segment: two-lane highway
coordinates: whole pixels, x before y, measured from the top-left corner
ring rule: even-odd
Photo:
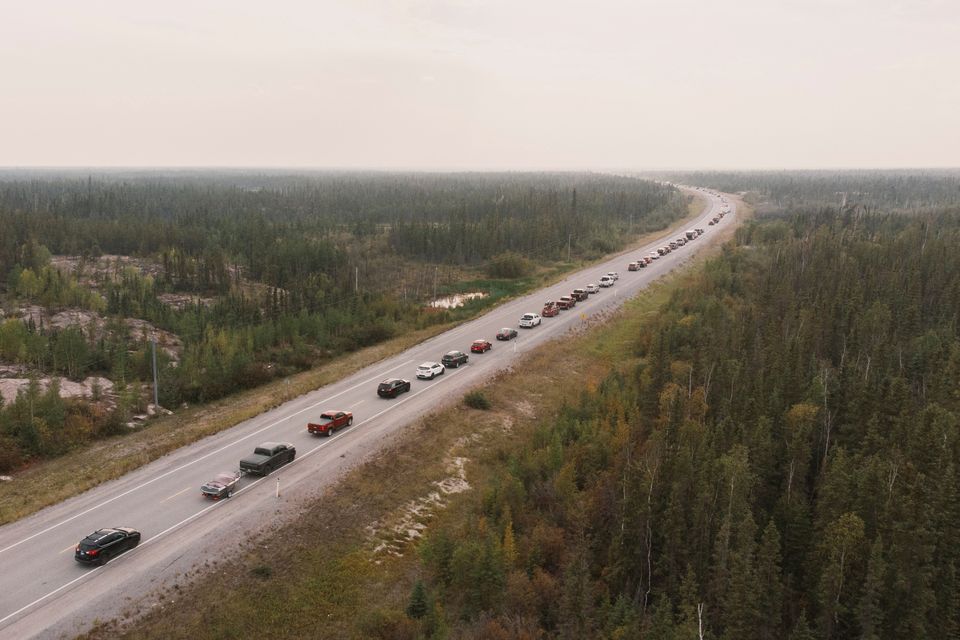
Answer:
[[[0,638],[52,637],[83,631],[95,620],[115,616],[127,602],[188,571],[215,553],[227,553],[242,541],[230,533],[238,523],[258,520],[266,527],[277,517],[278,493],[293,489],[318,493],[341,478],[348,468],[380,448],[392,436],[427,412],[460,397],[464,391],[491,375],[520,361],[525,352],[577,326],[599,312],[615,308],[708,244],[721,228],[734,223],[730,214],[712,226],[707,222],[734,204],[718,194],[702,192],[709,202],[702,215],[687,226],[704,228],[707,233],[637,271],[628,273],[626,265],[683,233],[665,234],[655,242],[580,271],[551,286],[499,306],[484,315],[332,384],[300,397],[230,429],[183,448],[113,481],[0,529]],[[236,470],[239,461],[263,441],[289,441],[297,447],[297,460],[266,478],[243,477],[234,497],[216,502],[201,497],[200,486],[220,472]],[[142,545],[99,568],[81,566],[72,559],[76,542],[98,528],[127,525],[143,532]],[[556,317],[544,319],[539,327],[518,330],[518,338],[507,343],[493,340],[499,327],[515,327],[524,312],[540,313],[544,301],[569,294],[572,289],[596,282],[609,271],[619,271],[619,281]],[[423,361],[438,361],[445,352],[455,349],[469,352],[470,343],[481,337],[492,341],[495,347],[485,354],[470,354],[469,363],[428,381],[415,379],[416,366]],[[329,438],[311,436],[304,426],[329,408],[353,411],[354,424]],[[376,395],[377,384],[387,377],[401,377],[412,381],[411,391],[391,400]]]

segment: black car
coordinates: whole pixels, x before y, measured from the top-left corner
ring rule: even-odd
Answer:
[[[444,367],[451,368],[456,368],[468,361],[468,355],[464,352],[455,350],[447,353],[440,359]]]
[[[410,391],[411,387],[410,381],[403,379],[396,378],[385,380],[379,384],[377,393],[381,397],[394,398],[401,393]]]
[[[82,563],[102,565],[112,558],[137,546],[141,539],[141,533],[131,528],[123,527],[118,527],[98,530],[80,541],[75,550],[75,560]]]
[[[499,340],[507,341],[517,337],[518,333],[516,329],[508,327],[506,327],[499,330],[496,335],[496,339]]]

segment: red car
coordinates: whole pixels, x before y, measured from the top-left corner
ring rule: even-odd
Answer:
[[[309,432],[313,434],[330,436],[338,429],[351,425],[353,421],[353,417],[352,412],[344,411],[327,411],[320,415],[319,423],[308,423],[307,427]]]
[[[541,312],[541,316],[546,317],[553,317],[559,315],[560,309],[554,301],[547,301],[544,306]]]
[[[562,310],[567,310],[573,308],[576,304],[576,300],[571,296],[561,296],[557,302],[557,306]]]
[[[483,353],[492,349],[492,344],[488,340],[482,339],[478,339],[473,342],[470,349],[472,353]]]

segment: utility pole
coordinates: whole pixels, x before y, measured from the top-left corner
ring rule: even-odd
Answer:
[[[435,268],[435,274],[433,292],[433,299],[436,300],[437,296],[438,271],[438,265],[436,265]]]
[[[572,233],[568,233],[567,254],[567,261],[570,262],[571,258],[571,245]]]
[[[359,268],[357,265],[355,268],[355,292],[358,293],[359,289]]]
[[[152,350],[152,367],[154,383],[154,404],[155,408],[159,408],[158,395],[158,378],[156,352],[156,336],[151,336]]]

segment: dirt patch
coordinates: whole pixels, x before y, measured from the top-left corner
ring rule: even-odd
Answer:
[[[103,377],[94,376],[86,378],[83,382],[76,382],[66,379],[49,377],[37,379],[41,392],[46,392],[55,378],[59,383],[59,397],[64,398],[74,398],[101,399],[109,405],[113,404],[115,399],[113,382]],[[4,405],[8,406],[15,401],[18,393],[26,390],[30,383],[30,378],[0,378],[0,396],[2,396]],[[4,371],[5,367],[0,367],[0,371]]]
[[[467,480],[465,466],[469,459],[461,456],[452,456],[447,460],[446,471],[451,475],[431,483],[435,488],[423,496],[407,502],[401,509],[381,520],[376,521],[366,527],[368,538],[373,546],[372,555],[375,563],[379,563],[378,555],[386,554],[400,558],[409,544],[422,536],[427,527],[427,523],[438,510],[446,506],[448,496],[471,490],[471,486]],[[451,450],[459,448],[462,444],[458,441]]]
[[[94,311],[72,308],[52,313],[43,307],[32,305],[18,309],[15,316],[25,322],[32,322],[37,329],[45,332],[62,330],[72,327],[79,328],[90,342],[94,342],[105,338],[111,330],[108,319]],[[179,361],[184,344],[177,335],[159,328],[148,321],[136,318],[127,318],[122,321],[126,329],[126,338],[135,343],[145,342],[155,339],[159,348],[166,352],[172,360]]]
[[[61,272],[75,277],[80,285],[95,289],[104,282],[118,279],[126,269],[132,269],[142,276],[159,277],[164,273],[161,265],[149,260],[128,256],[107,254],[95,258],[89,257],[60,255],[52,256],[50,262],[51,266]]]

